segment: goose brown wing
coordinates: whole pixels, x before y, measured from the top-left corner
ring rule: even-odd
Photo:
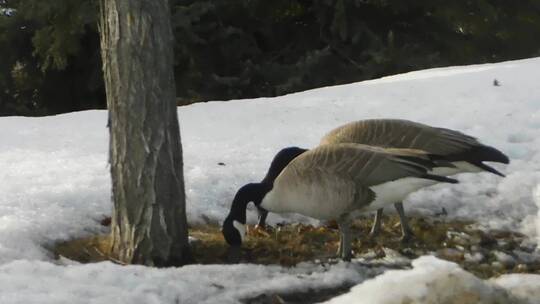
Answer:
[[[427,171],[436,166],[423,151],[392,149],[386,150],[382,148],[356,144],[336,144],[334,145],[324,145],[307,152],[293,160],[288,167],[293,171],[298,172],[307,172],[316,169],[322,174],[335,175],[353,180],[359,185],[367,187],[406,177],[410,177],[431,178]],[[449,178],[448,181],[454,181]]]
[[[488,161],[509,164],[509,158],[503,153],[495,148],[482,144],[475,138],[454,130],[434,127],[406,120],[388,119],[374,119],[354,122],[339,127],[331,131],[321,140],[321,144],[350,143],[357,143],[384,147],[420,149],[434,155],[443,156],[445,161],[449,162],[460,161],[468,162],[486,171],[502,176],[503,174],[482,162]]]
[[[424,150],[432,154],[443,155],[447,155],[459,153],[469,150],[473,147],[481,145],[475,138],[454,130],[442,128],[437,128],[411,121],[394,119],[372,119],[353,122],[337,128],[331,131],[321,139],[321,144],[350,143],[357,143],[382,147],[404,148],[408,148]]]

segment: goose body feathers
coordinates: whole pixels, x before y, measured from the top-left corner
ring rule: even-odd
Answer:
[[[412,121],[396,119],[368,119],[349,123],[333,129],[322,138],[320,145],[328,145],[346,143],[354,143],[383,148],[390,151],[396,148],[403,153],[408,149],[420,151],[441,157],[437,162],[438,166],[431,169],[430,174],[442,176],[449,176],[464,172],[478,172],[485,171],[502,176],[504,175],[492,167],[483,162],[487,161],[509,163],[508,157],[496,149],[482,144],[475,138],[458,131],[430,126]],[[395,205],[401,221],[404,240],[412,236],[412,232],[407,223],[402,203],[401,195],[389,195],[397,192],[387,192],[385,186],[391,188],[398,187],[405,192],[412,187],[404,183],[390,183],[378,187],[378,202],[371,205],[370,210],[385,205],[387,200],[395,199]],[[263,181],[272,183],[284,167],[272,165]],[[378,209],[371,235],[376,235],[380,226],[382,209]],[[267,212],[259,208],[259,226],[264,226]],[[434,182],[420,181],[426,186],[430,185]]]
[[[395,202],[394,197],[402,198],[422,187],[441,181],[456,182],[454,180],[438,176],[433,176],[427,172],[437,165],[425,152],[419,151],[394,149],[386,150],[381,148],[355,144],[336,144],[334,145],[323,145],[304,153],[293,159],[275,179],[272,190],[264,197],[260,206],[267,210],[277,212],[294,212],[320,219],[336,219],[343,214],[356,210],[371,210],[370,205],[375,202],[379,205],[391,204]]]
[[[295,153],[289,148],[278,153],[272,164],[286,164],[271,184],[266,182],[248,184],[239,189],[233,201],[230,212],[224,222],[222,231],[228,243],[232,246],[239,246],[243,239],[242,233],[246,218],[246,207],[249,202],[254,202],[256,206],[278,213],[293,212],[320,219],[334,219],[339,222],[341,233],[340,254],[343,259],[350,259],[351,255],[349,222],[360,213],[369,209],[374,202],[381,205],[393,203],[394,197],[404,197],[413,191],[430,183],[441,182],[458,183],[453,179],[428,173],[439,164],[433,156],[422,151],[407,149],[387,149],[357,144],[342,144],[324,145],[292,157]],[[388,198],[386,193],[392,193]]]
[[[504,177],[502,173],[483,162],[488,161],[508,164],[509,160],[507,156],[495,148],[481,144],[477,139],[458,131],[430,126],[412,121],[396,119],[371,119],[352,122],[333,129],[321,139],[321,144],[352,143],[358,143],[389,148],[409,148],[422,150],[432,154],[441,156],[453,165],[433,168],[432,173],[437,175],[448,176],[466,172],[477,172],[486,171]],[[408,225],[401,200],[395,200],[395,206],[400,217],[404,241],[412,236],[412,231]],[[376,235],[380,229],[382,209],[378,209],[376,215],[371,234]]]

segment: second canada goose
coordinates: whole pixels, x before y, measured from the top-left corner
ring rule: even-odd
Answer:
[[[495,148],[481,144],[477,139],[461,132],[448,129],[435,127],[406,120],[394,119],[371,119],[353,122],[343,125],[332,130],[323,137],[320,144],[356,143],[387,148],[402,148],[423,150],[428,153],[442,156],[453,164],[455,168],[437,168],[433,173],[446,176],[464,172],[475,172],[486,171],[501,176],[505,176],[495,169],[483,163],[485,161],[509,164],[508,157]],[[413,235],[407,221],[401,201],[395,201],[394,205],[398,212],[402,228],[403,239],[407,240]],[[374,237],[380,230],[381,219],[383,208],[377,210],[371,233]],[[267,213],[259,210],[259,226],[264,226]]]
[[[433,173],[447,176],[465,172],[477,172],[486,171],[504,177],[502,173],[484,163],[484,161],[508,164],[510,160],[502,152],[492,147],[481,144],[476,138],[454,130],[435,127],[411,121],[398,119],[368,119],[349,123],[336,128],[325,135],[321,140],[321,144],[350,143],[358,143],[382,147],[419,149],[431,154],[439,155],[452,162],[456,168],[438,168]],[[403,240],[409,239],[413,234],[405,215],[402,202],[397,200],[394,205],[400,218]],[[373,237],[379,233],[383,209],[377,210],[371,232]]]
[[[345,260],[351,260],[351,245],[350,222],[360,213],[380,208],[403,198],[420,188],[438,182],[458,183],[453,179],[428,173],[432,168],[443,165],[434,156],[421,151],[409,149],[385,149],[363,145],[346,143],[320,146],[308,151],[296,150],[300,154],[290,153],[287,148],[277,154],[272,164],[286,164],[272,183],[266,182],[248,184],[240,188],[233,199],[230,211],[223,224],[222,231],[227,243],[236,248],[242,244],[245,233],[246,207],[250,201],[265,210],[279,213],[292,212],[323,220],[336,220],[339,226],[341,235],[338,255]]]

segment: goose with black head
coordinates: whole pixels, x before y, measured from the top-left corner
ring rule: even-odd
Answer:
[[[298,154],[293,156],[286,149],[277,154],[272,163],[284,166],[272,183],[266,182],[248,184],[240,188],[234,197],[230,211],[223,224],[222,230],[226,241],[230,246],[238,248],[244,240],[247,205],[251,202],[264,210],[280,213],[296,213],[322,220],[336,220],[340,229],[340,244],[338,254],[344,261],[352,258],[350,226],[351,221],[361,213],[377,209],[404,197],[422,187],[439,182],[458,183],[453,179],[428,173],[435,167],[441,166],[439,157],[421,151],[409,149],[386,149],[356,144],[334,144],[320,146],[308,151],[300,149]]]
[[[416,149],[425,151],[426,153],[443,156],[452,166],[445,165],[434,169],[432,173],[447,176],[465,172],[489,172],[504,177],[502,173],[483,162],[495,162],[509,164],[509,159],[502,152],[492,147],[482,144],[475,138],[458,131],[445,128],[435,127],[407,120],[397,119],[371,119],[352,122],[338,127],[327,133],[321,140],[320,145],[347,143],[355,143],[386,148]],[[408,240],[412,238],[413,234],[405,215],[402,201],[395,201],[394,205],[400,218],[403,240]],[[377,210],[371,232],[371,236],[376,236],[380,230],[383,208]],[[264,227],[267,214],[264,210],[259,209],[259,221],[258,225]]]

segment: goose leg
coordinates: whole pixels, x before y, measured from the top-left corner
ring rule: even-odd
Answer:
[[[400,219],[402,234],[402,238],[400,239],[404,242],[410,241],[414,236],[414,234],[408,223],[408,220],[406,216],[405,216],[403,204],[400,202],[394,204],[395,207],[398,213]]]
[[[263,230],[266,226],[266,220],[268,213],[269,212],[259,207],[257,207],[258,217],[258,222],[257,227],[259,228],[263,228]]]
[[[352,242],[352,238],[349,224],[341,222],[342,223],[338,223],[340,231],[340,246],[338,250],[338,254],[341,258],[342,260],[346,261],[350,261],[352,257],[352,248],[351,244]]]
[[[380,232],[381,224],[382,220],[383,208],[381,208],[377,210],[372,228],[370,232],[370,236],[371,238],[375,238]]]

